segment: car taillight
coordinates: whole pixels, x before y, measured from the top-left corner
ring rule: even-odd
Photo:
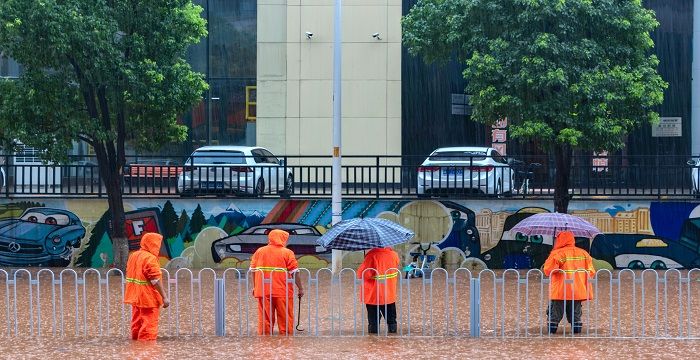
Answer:
[[[232,167],[231,170],[232,172],[245,173],[249,172],[253,172],[253,169],[250,167]]]
[[[468,170],[475,172],[489,172],[493,170],[495,168],[492,166],[473,166],[468,168],[470,169]]]
[[[434,166],[422,166],[418,168],[419,173],[420,172],[428,172],[439,171],[440,169],[440,167]]]

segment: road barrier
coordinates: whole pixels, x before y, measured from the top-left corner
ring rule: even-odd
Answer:
[[[571,325],[562,320],[557,333],[549,334],[547,314],[550,280],[539,270],[485,270],[473,273],[463,268],[451,271],[439,268],[416,278],[408,278],[398,269],[392,269],[374,281],[385,284],[396,279],[396,303],[397,333],[390,333],[384,319],[379,326],[379,336],[423,336],[516,338],[547,337],[628,338],[661,338],[700,339],[700,269],[684,270],[599,270],[589,282],[594,295],[592,300],[583,302],[581,319],[584,325],[580,334],[574,334]],[[0,269],[0,322],[7,336],[58,336],[62,337],[129,336],[130,306],[123,304],[125,277],[118,269],[102,270]],[[163,280],[171,301],[170,307],[161,311],[160,336],[258,336],[258,301],[252,295],[255,270],[228,269],[224,270],[203,269],[195,271],[183,268],[171,273],[163,268]],[[291,301],[285,305],[285,312],[294,309],[294,326],[289,336],[362,336],[368,333],[367,314],[362,300],[363,282],[352,268],[334,274],[328,269],[315,270],[300,269],[284,281],[286,289],[295,291]],[[273,282],[266,278],[263,282],[263,307],[274,306],[269,296]],[[300,277],[306,294],[300,300],[297,295],[293,276]],[[379,306],[377,315],[389,306]]]

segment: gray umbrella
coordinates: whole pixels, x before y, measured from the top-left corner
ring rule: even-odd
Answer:
[[[318,244],[327,248],[352,251],[363,250],[386,247],[402,243],[407,241],[416,235],[412,231],[401,226],[391,221],[379,218],[355,218],[342,221],[336,224],[317,240]]]

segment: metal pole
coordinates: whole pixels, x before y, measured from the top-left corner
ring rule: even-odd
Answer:
[[[470,337],[475,338],[480,337],[480,317],[481,313],[480,308],[480,278],[474,278],[470,280]]]
[[[225,283],[223,278],[216,278],[215,281],[215,292],[214,296],[215,308],[215,322],[216,336],[225,336]]]
[[[691,115],[690,134],[698,134],[700,131],[700,0],[693,0],[693,25],[692,48],[691,98]],[[691,136],[691,155],[700,155],[700,136]]]
[[[332,225],[334,225],[342,220],[341,167],[341,100],[342,96],[341,77],[341,30],[342,0],[335,0],[334,33],[333,83],[333,151],[332,174]],[[339,272],[342,267],[342,251],[338,250],[332,250],[332,270],[334,274]]]

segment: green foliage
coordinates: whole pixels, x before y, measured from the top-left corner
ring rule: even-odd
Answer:
[[[488,124],[508,117],[510,133],[516,138],[541,140],[545,146],[556,144],[591,150],[613,150],[624,146],[624,136],[637,125],[657,121],[658,115],[653,108],[663,102],[663,92],[667,85],[657,73],[658,59],[651,54],[654,45],[649,33],[658,26],[654,12],[643,8],[639,0],[419,0],[402,22],[404,43],[412,54],[421,56],[428,62],[447,60],[456,53],[465,63],[464,76],[468,83],[466,93],[472,95],[473,119]]]
[[[186,138],[186,127],[177,124],[177,116],[198,103],[207,87],[200,74],[193,72],[183,58],[187,48],[206,35],[205,22],[200,15],[202,8],[192,4],[191,0],[103,0],[95,1],[73,0],[2,0],[0,4],[0,49],[23,65],[25,71],[16,81],[0,80],[0,125],[5,139],[18,139],[26,144],[43,150],[43,157],[55,161],[66,161],[66,155],[76,140],[83,139],[95,148],[99,159],[116,172],[123,166],[123,144],[128,141],[138,149],[154,150],[167,143],[181,141]]]
[[[178,220],[176,229],[176,233],[181,234],[185,232],[188,223],[189,223],[190,219],[186,211],[186,210],[183,209]]]

